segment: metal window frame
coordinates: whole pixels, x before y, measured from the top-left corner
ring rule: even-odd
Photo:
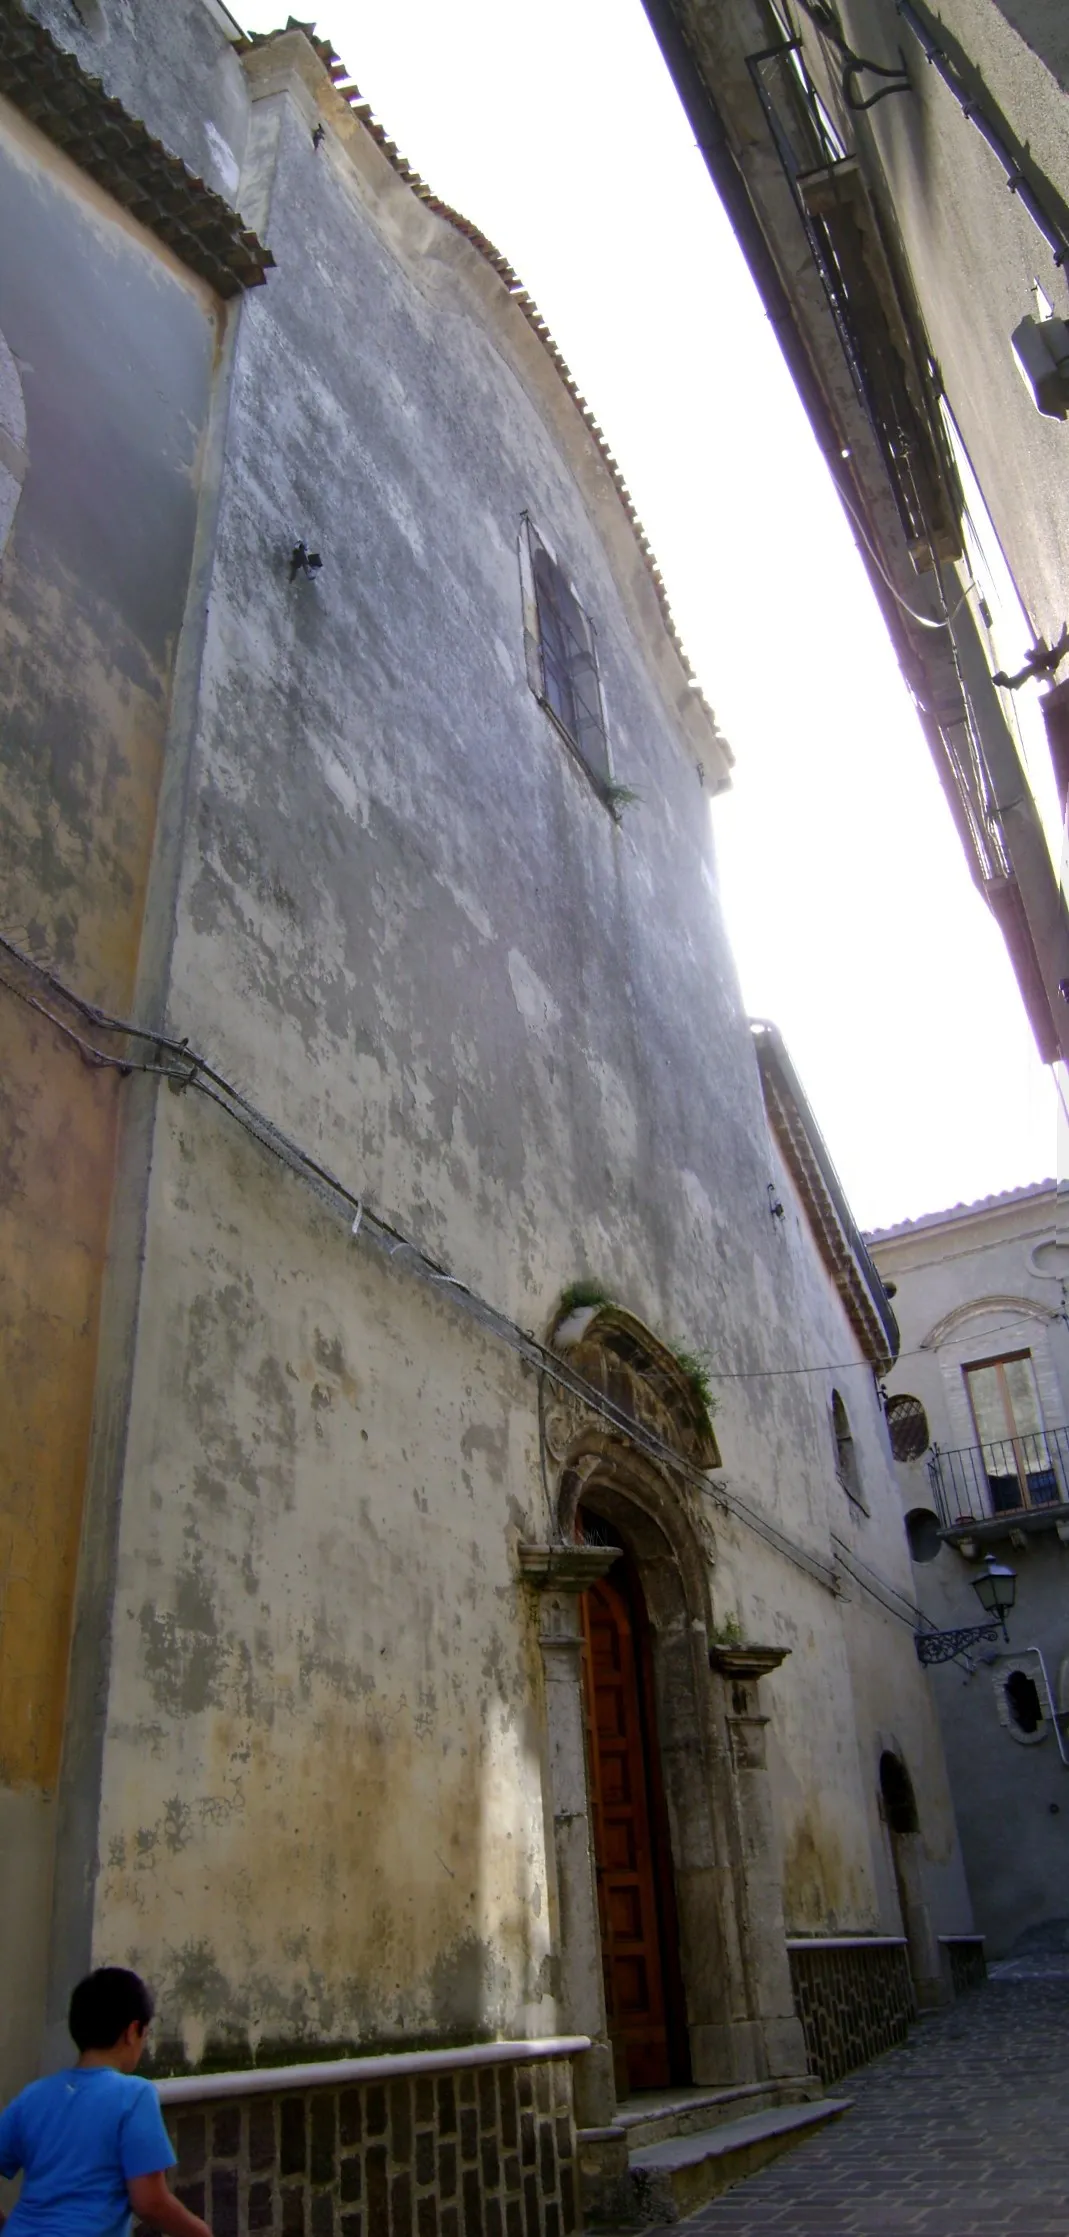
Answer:
[[[524,512],[521,521],[519,547],[526,667],[530,688],[585,775],[603,798],[614,781],[604,692],[598,655],[596,626],[550,541]],[[537,556],[540,552],[562,585],[581,622],[586,637],[570,658],[567,684],[576,717],[573,730],[548,695],[546,671],[546,631],[538,582]],[[558,602],[554,618],[567,636],[576,635]],[[595,740],[599,749],[595,757],[586,741]],[[594,708],[589,707],[593,684]]]

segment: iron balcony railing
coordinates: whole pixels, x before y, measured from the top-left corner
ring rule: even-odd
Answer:
[[[1069,1502],[1069,1428],[1063,1427],[948,1452],[934,1446],[929,1459],[929,1473],[944,1529],[993,1521],[1004,1515],[1040,1511]]]

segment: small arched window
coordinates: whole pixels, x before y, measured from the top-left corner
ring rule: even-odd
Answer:
[[[901,1758],[888,1749],[880,1756],[879,1779],[881,1796],[885,1818],[892,1834],[909,1835],[918,1832],[918,1812],[912,1783],[907,1769]]]
[[[854,1441],[846,1408],[840,1393],[833,1389],[831,1396],[832,1427],[836,1458],[836,1472],[843,1488],[855,1503],[863,1505],[861,1486]]]

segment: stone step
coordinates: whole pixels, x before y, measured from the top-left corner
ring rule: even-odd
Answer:
[[[850,2099],[824,2098],[812,2103],[757,2111],[695,2133],[674,2136],[663,2142],[633,2148],[630,2154],[629,2182],[634,2208],[631,2226],[661,2225],[679,2220],[849,2109]]]
[[[735,2116],[788,2104],[807,2103],[820,2088],[811,2077],[804,2076],[704,2090],[691,2088],[651,2099],[628,2099],[617,2106],[614,2125],[625,2130],[629,2152],[679,2136],[703,2132]]]

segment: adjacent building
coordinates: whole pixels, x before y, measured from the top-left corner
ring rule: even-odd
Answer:
[[[880,603],[975,881],[1002,928],[1040,1054],[1062,1083],[1069,1049],[1069,921],[1060,869],[1069,762],[1069,297],[1069,33],[1063,8],[1038,0],[751,0],[645,0],[648,14],[766,307]]]
[[[909,1567],[879,1389],[898,1348],[894,1317],[778,1035],[745,1017],[723,928],[706,803],[732,758],[676,639],[660,576],[616,466],[516,273],[399,156],[330,49],[303,27],[245,40],[216,0],[155,0],[141,7],[0,7],[2,718],[0,1021],[5,1110],[1,1704],[5,2090],[60,2053],[70,1980],[108,1957],[142,1967],[159,1990],[157,2049],[193,2201],[211,2176],[214,2226],[409,2233],[574,2228],[577,2170],[593,2193],[627,2180],[629,2098],[698,2084],[710,2123],[742,2108],[807,2121],[813,2092],[967,1977],[977,1949],[931,1697],[913,1649]]]
[[[1004,1640],[976,1642],[961,1658],[932,1671],[975,1917],[992,1955],[1069,1947],[1063,1815],[1069,1808],[1069,1274],[1069,1225],[1064,1194],[1052,1180],[903,1223],[868,1238],[900,1320],[903,1353],[888,1379],[887,1418],[896,1455],[918,1602],[928,1623],[950,1630],[982,1620],[969,1584],[990,1554],[1016,1571],[1016,1599]]]

